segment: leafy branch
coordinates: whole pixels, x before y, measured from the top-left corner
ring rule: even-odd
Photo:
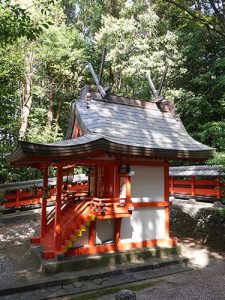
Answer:
[[[42,33],[44,28],[49,28],[47,27],[52,23],[48,21],[38,23],[32,20],[31,16],[27,9],[23,9],[17,4],[10,4],[10,0],[0,1],[0,44],[11,44],[15,41],[21,37],[25,37],[30,41],[34,40]],[[41,9],[42,14],[46,14],[46,9],[45,7]],[[53,2],[53,0],[49,0],[49,1]]]
[[[181,3],[181,2],[173,0],[165,0],[166,2],[175,6],[181,10],[182,11],[186,13],[195,20],[199,22],[204,25],[207,29],[216,33],[222,36],[225,36],[225,19],[213,2],[214,1],[209,1],[212,9],[215,13],[217,17],[221,22],[219,23],[222,28],[222,30],[216,28],[212,23],[207,20],[202,16],[201,16],[195,12],[189,9],[186,5]]]

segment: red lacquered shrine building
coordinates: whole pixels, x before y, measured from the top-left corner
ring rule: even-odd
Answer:
[[[104,98],[98,93],[86,86],[82,91],[80,98],[73,102],[70,123],[65,141],[48,144],[39,144],[19,141],[17,148],[8,158],[13,166],[30,166],[43,169],[43,192],[40,236],[33,238],[31,242],[42,245],[42,258],[60,258],[73,255],[92,254],[117,250],[121,251],[144,247],[176,245],[176,240],[169,237],[169,160],[204,160],[211,156],[215,150],[194,140],[186,131],[179,119],[175,114],[171,102],[160,99],[150,102],[109,95]],[[74,166],[84,166],[89,168],[89,180],[87,197],[76,197],[62,182],[63,175]],[[49,166],[55,167],[57,171],[56,200],[54,209],[48,215],[46,211],[48,172]]]

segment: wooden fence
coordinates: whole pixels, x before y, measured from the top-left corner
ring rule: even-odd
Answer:
[[[170,176],[170,183],[169,190],[171,195],[174,195],[182,197],[182,196],[187,197],[191,197],[195,198],[196,197],[208,199],[217,200],[221,199],[224,195],[224,193],[225,183],[220,181],[222,180],[218,177],[214,179],[199,179],[194,176],[189,177],[191,178],[185,179],[178,179],[180,178],[174,176]]]
[[[2,195],[1,197],[3,201],[3,206],[7,209],[11,209],[13,208],[20,209],[24,207],[28,207],[40,205],[42,200],[42,192],[43,194],[42,185],[42,180],[34,180],[30,181],[18,182],[7,184],[0,184],[0,192]],[[64,183],[63,192],[66,193],[75,194],[79,196],[86,195],[88,190],[87,179],[85,175],[82,174],[78,176],[73,176],[69,183],[67,182],[67,178],[64,178]],[[48,203],[54,202],[56,197],[56,178],[49,178],[48,199]]]

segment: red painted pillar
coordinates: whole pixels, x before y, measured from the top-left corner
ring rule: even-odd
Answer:
[[[105,169],[106,186],[105,197],[108,198],[113,198],[114,196],[114,166],[113,164],[111,165],[107,165]]]
[[[192,176],[191,183],[191,196],[195,196],[195,176]]]
[[[165,208],[165,238],[168,239],[169,237],[169,232],[170,228],[169,221],[169,163],[166,162],[164,165],[164,201],[167,202],[167,206]]]
[[[131,181],[130,176],[127,175],[126,178],[126,204],[129,204],[131,201]]]
[[[109,166],[108,170],[109,174],[108,189],[108,193],[110,198],[113,198],[114,196],[114,166],[113,164]]]
[[[120,241],[121,233],[121,228],[122,218],[115,218],[115,226],[114,237],[114,241],[115,245],[119,245]]]
[[[91,247],[95,246],[96,234],[96,220],[92,221],[89,228],[90,228],[89,231],[89,247]]]
[[[110,197],[109,192],[110,180],[109,176],[110,178],[110,169],[108,165],[106,166],[104,166],[104,197],[108,198]]]
[[[172,176],[170,177],[171,181],[170,179],[171,187],[171,193],[173,196],[174,192],[174,177]]]
[[[93,196],[96,197],[97,197],[98,193],[98,166],[95,167],[94,180],[94,191]]]
[[[220,177],[217,177],[217,194],[216,198],[219,199],[221,198],[221,194],[220,181]]]
[[[119,198],[120,196],[120,184],[119,163],[117,163],[114,167],[114,196],[115,198]],[[122,218],[115,218],[114,233],[114,242],[117,247],[120,243],[121,234],[121,230]],[[129,198],[129,202],[130,200],[131,189],[130,186],[130,176],[127,181],[127,178],[126,181],[126,186],[128,193],[126,191],[126,198]]]
[[[92,195],[91,194],[91,175],[89,172],[88,177],[88,196]]]
[[[16,208],[20,208],[20,201],[19,197],[20,191],[18,188],[16,191]]]
[[[114,196],[115,198],[119,198],[120,196],[120,183],[119,168],[119,164],[116,164],[114,167]]]
[[[59,251],[60,250],[61,242],[61,200],[62,192],[63,174],[63,170],[61,166],[58,166],[57,169],[57,178],[56,193],[56,197],[55,216],[55,230],[54,234],[55,246],[55,251]]]
[[[41,235],[42,239],[44,237],[46,232],[47,218],[46,210],[47,206],[47,202],[48,194],[47,196],[48,178],[48,166],[46,166],[43,170],[43,180],[42,195],[42,199],[41,216]]]

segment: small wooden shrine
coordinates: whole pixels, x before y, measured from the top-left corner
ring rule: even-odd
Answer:
[[[47,144],[38,144],[19,141],[17,148],[8,158],[13,166],[32,166],[43,170],[43,192],[40,236],[33,238],[31,242],[42,245],[42,258],[59,258],[76,255],[102,253],[113,251],[123,251],[138,248],[157,246],[176,245],[176,240],[169,237],[169,160],[204,160],[211,156],[215,150],[194,140],[186,131],[175,113],[170,101],[165,101],[162,97],[156,98],[153,102],[149,102],[117,96],[105,95],[86,86],[82,90],[80,98],[72,102],[72,111],[68,131],[64,141]],[[63,175],[76,166],[88,167],[88,194],[82,196],[72,192],[62,181]],[[56,198],[55,208],[49,213],[45,210],[48,196],[48,171],[50,166],[57,169]]]

